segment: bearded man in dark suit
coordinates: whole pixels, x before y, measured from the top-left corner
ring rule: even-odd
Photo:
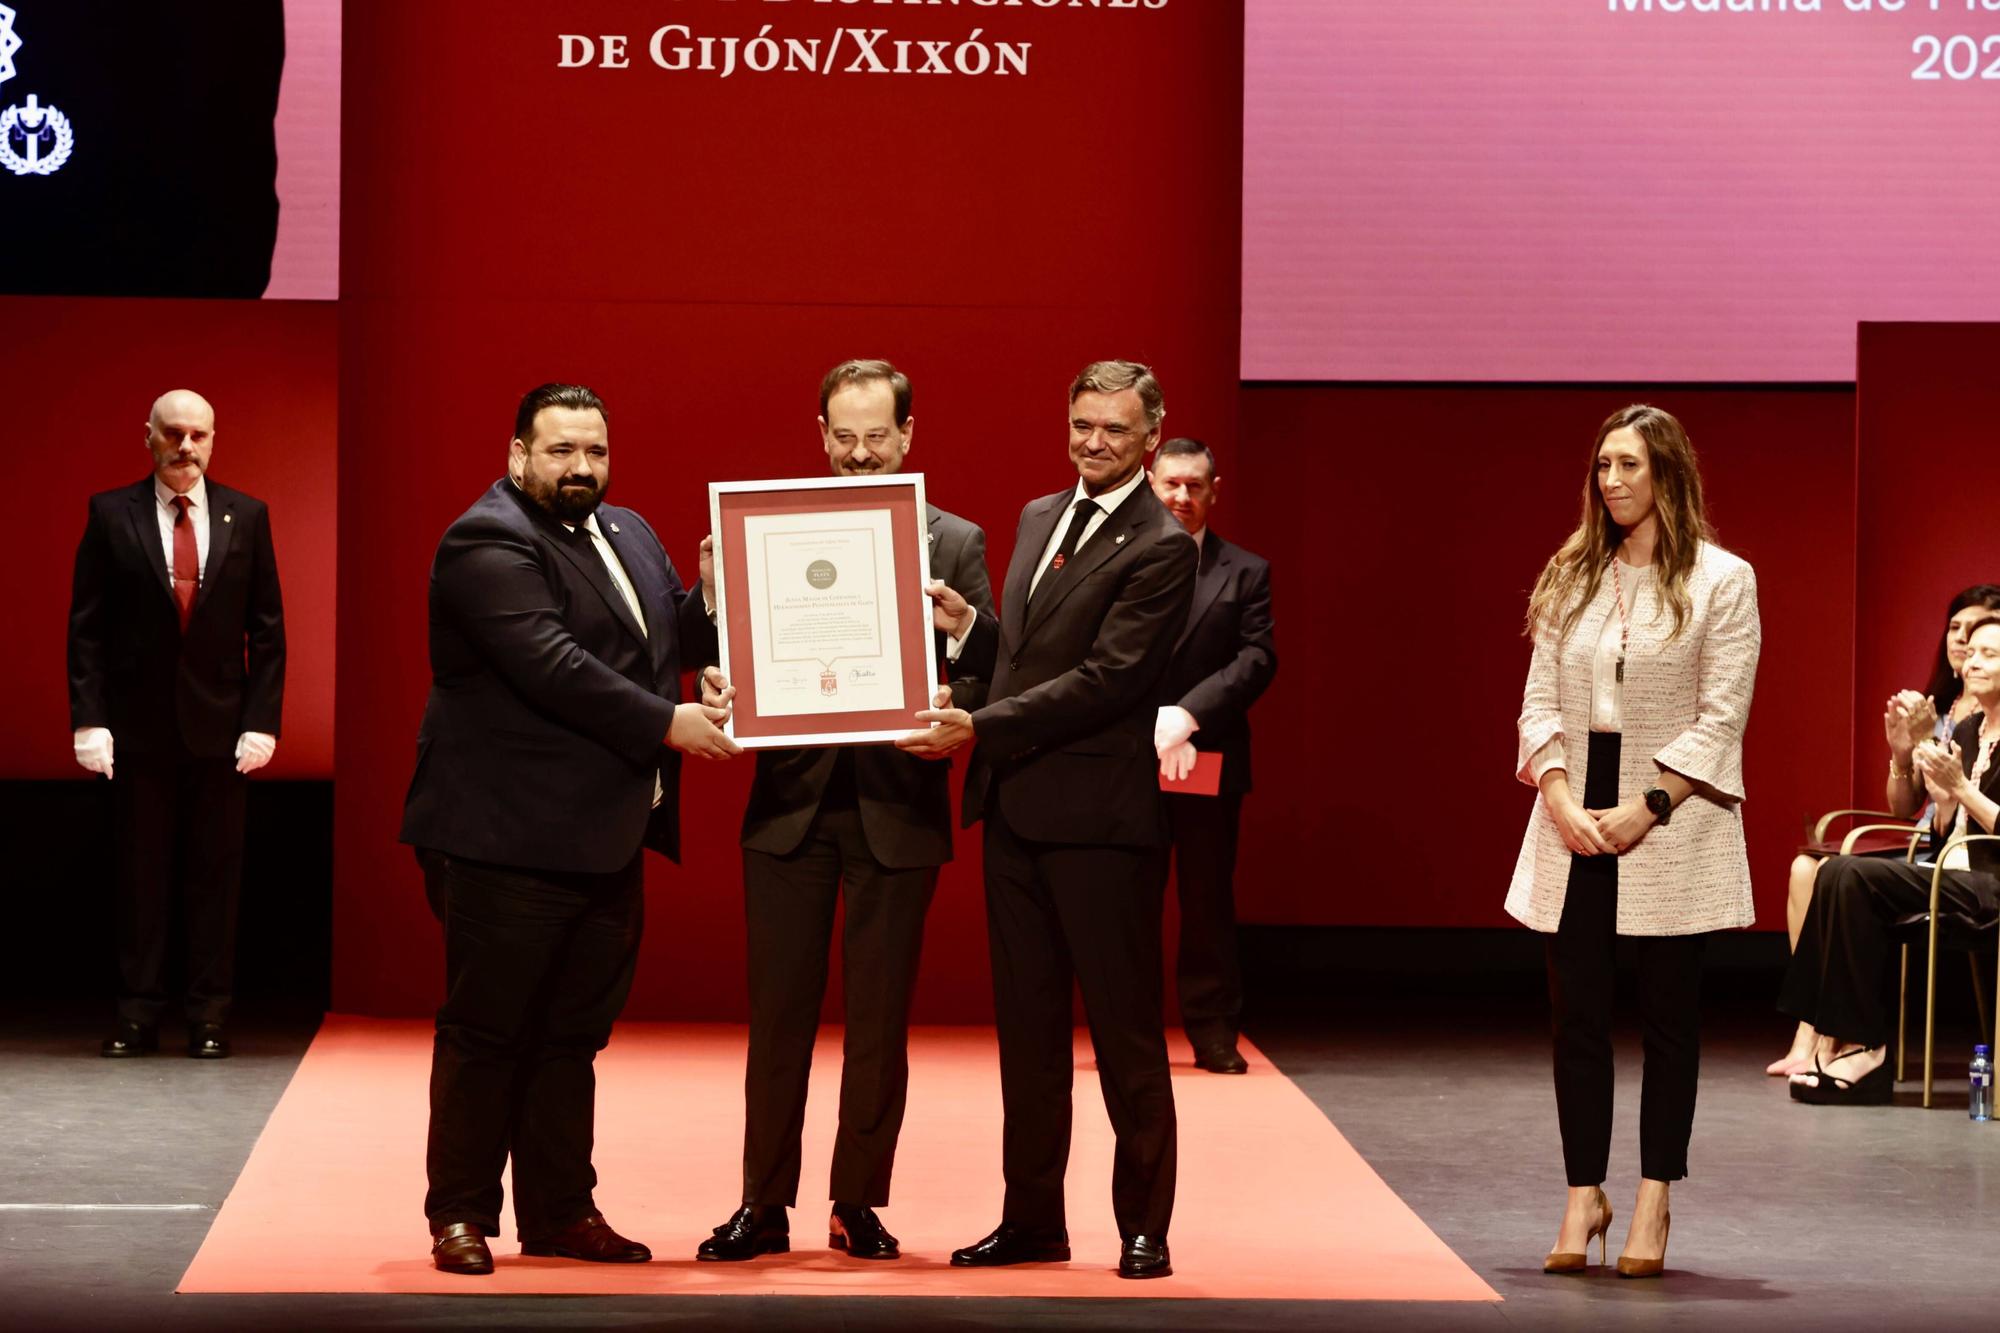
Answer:
[[[828,975],[828,953],[836,904],[844,900],[842,951],[845,1034],[839,1113],[830,1178],[829,1244],[858,1258],[899,1258],[899,1244],[874,1211],[889,1202],[893,1160],[907,1102],[907,1022],[927,914],[942,864],[952,856],[947,764],[931,764],[884,746],[761,749],[742,830],[750,1008],[742,1205],[696,1252],[700,1260],[730,1261],[789,1251],[788,1208],[796,1204],[811,1055]],[[835,476],[876,475],[900,471],[911,447],[914,428],[910,380],[885,360],[850,360],[831,369],[820,384],[820,436]],[[978,526],[931,504],[926,523],[940,651],[955,693],[969,698],[972,686],[956,660],[977,613],[992,611],[983,532]]]
[[[643,924],[643,847],[679,860],[678,779],[682,752],[717,759],[738,751],[721,729],[727,708],[680,702],[681,645],[688,624],[702,622],[707,589],[684,589],[654,530],[635,511],[602,503],[609,484],[608,420],[601,398],[581,385],[543,384],[520,402],[505,475],[444,533],[430,574],[429,629],[432,676],[400,838],[417,849],[432,907],[445,927],[446,996],[437,1014],[430,1092],[426,1211],[437,1269],[468,1275],[493,1271],[486,1237],[498,1235],[502,1171],[512,1156],[516,1222],[524,1254],[606,1262],[645,1262],[651,1251],[611,1229],[593,1202],[594,1063],[631,988]]]
[[[1196,573],[1195,542],[1145,485],[1144,458],[1159,442],[1164,397],[1150,369],[1135,362],[1106,360],[1085,368],[1070,389],[1069,457],[1077,483],[1024,507],[997,619],[981,616],[962,655],[974,676],[992,682],[973,711],[939,706],[918,715],[933,727],[897,741],[918,754],[943,755],[977,739],[965,789],[965,821],[983,820],[987,908],[1005,1118],[1003,1160],[1006,1188],[1001,1225],[951,1258],[956,1266],[1068,1260],[1064,1184],[1071,1130],[1071,982],[1080,987],[1116,1144],[1112,1202],[1121,1236],[1120,1277],[1154,1278],[1172,1273],[1166,1237],[1176,1182],[1176,1124],[1162,1018],[1160,858],[1167,834],[1151,739],[1172,649],[1186,621]]]
[[[1186,777],[1199,751],[1219,754],[1221,769],[1216,796],[1171,792],[1166,796],[1181,917],[1176,985],[1184,1024],[1198,1066],[1212,1073],[1241,1074],[1248,1068],[1237,1047],[1242,1005],[1242,985],[1236,945],[1233,882],[1242,801],[1251,788],[1249,710],[1276,673],[1268,562],[1210,530],[1209,515],[1220,488],[1212,452],[1200,440],[1169,439],[1160,449],[1150,476],[1154,492],[1199,544],[1199,566],[1188,624],[1176,646],[1167,679],[1174,701],[1159,708],[1154,739],[1164,778]]]
[[[93,496],[75,562],[68,642],[70,708],[76,761],[110,780],[118,828],[116,936],[122,987],[117,1029],[100,1047],[104,1057],[136,1057],[157,1049],[157,1024],[165,1008],[164,961],[177,860],[186,919],[188,1055],[198,1058],[227,1058],[244,827],[245,777],[273,757],[280,725],[286,654],[282,597],[265,503],[207,478],[215,437],[215,410],[199,393],[176,389],[154,402],[145,430],[154,473],[135,485]]]

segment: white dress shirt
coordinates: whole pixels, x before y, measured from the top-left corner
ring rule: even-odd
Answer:
[[[594,511],[580,525],[590,538],[594,548],[603,562],[612,581],[625,601],[643,636],[649,637],[649,629],[634,588],[615,551],[603,534]],[[663,783],[657,771],[652,805],[656,808],[663,802]],[[579,525],[564,523],[565,527],[573,532]]]
[[[205,478],[199,477],[186,494],[190,502],[187,510],[188,520],[194,527],[197,549],[198,573],[205,570],[210,544],[210,520],[206,492]],[[174,562],[174,531],[179,510],[173,502],[177,494],[155,476],[156,511],[170,585]]]
[[[1107,519],[1137,488],[1148,481],[1147,471],[1141,467],[1122,485],[1096,496],[1090,496],[1080,478],[1070,503],[1059,518],[1043,551],[1029,587],[1030,598],[1059,548],[1073,516],[1077,500],[1090,499],[1097,510],[1089,519],[1074,548],[1079,552]]]
[[[615,551],[604,536],[594,512],[587,516],[582,525],[608,572],[614,585],[619,591],[644,635],[649,635],[649,630],[635,590]],[[573,531],[577,525],[564,524]]]

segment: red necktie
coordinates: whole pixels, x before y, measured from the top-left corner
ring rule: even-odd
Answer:
[[[176,495],[172,502],[177,509],[173,532],[173,594],[178,607],[181,630],[185,633],[190,621],[199,582],[199,561],[196,535],[189,514],[190,500],[184,495]]]

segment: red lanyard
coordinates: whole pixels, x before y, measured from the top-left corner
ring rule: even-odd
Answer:
[[[1616,679],[1619,684],[1623,684],[1626,658],[1629,644],[1629,625],[1622,587],[1622,579],[1619,573],[1619,562],[1614,552],[1610,562],[1614,583],[1614,594],[1620,621],[1620,648],[1616,666]]]

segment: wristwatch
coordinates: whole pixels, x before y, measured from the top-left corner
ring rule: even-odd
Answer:
[[[1642,794],[1643,800],[1656,819],[1656,823],[1661,826],[1668,824],[1673,810],[1672,797],[1663,789],[1656,786],[1646,789]]]

